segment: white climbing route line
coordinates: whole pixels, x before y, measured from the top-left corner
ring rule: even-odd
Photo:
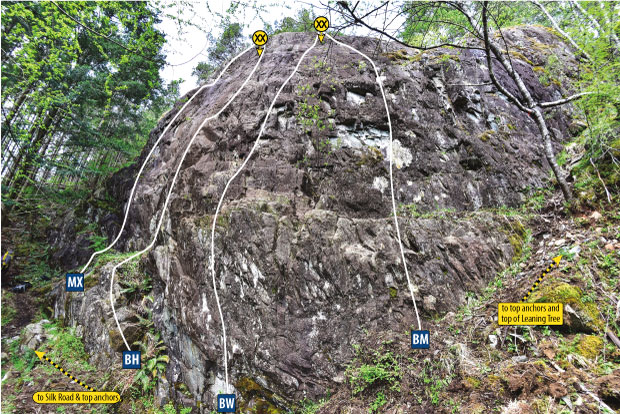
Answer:
[[[153,247],[156,241],[158,233],[161,228],[170,199],[179,173],[185,159],[195,139],[204,126],[207,122],[216,118],[227,108],[246,85],[252,77],[262,60],[264,54],[260,56],[252,70],[241,86],[217,113],[204,119],[196,131],[187,145],[178,165],[176,170],[162,210],[160,218],[151,242],[147,247],[123,260],[114,266],[110,279],[110,301],[114,318],[122,338],[128,350],[132,350],[127,342],[122,330],[115,311],[113,293],[114,277],[117,269],[126,263],[148,251]],[[234,59],[236,59],[253,47],[243,52]],[[226,66],[228,67],[232,61]]]
[[[212,83],[201,86],[182,107],[175,115],[165,128],[153,145],[138,173],[131,191],[127,207],[125,213],[122,225],[116,237],[109,246],[103,249],[95,252],[91,255],[90,259],[82,269],[80,273],[84,273],[95,257],[100,254],[104,253],[113,247],[117,242],[119,240],[124,229],[128,218],[129,210],[133,201],[133,197],[136,189],[138,181],[142,174],[149,160],[162,139],[169,129],[179,116],[198,94],[205,89],[215,85],[230,66],[234,62],[244,54],[253,49],[253,47],[249,47],[229,61],[217,77]]]
[[[238,169],[228,181],[219,200],[213,220],[211,235],[211,270],[213,286],[214,291],[222,327],[222,332],[224,355],[224,359],[225,381],[227,389],[229,389],[228,372],[228,366],[227,343],[225,324],[217,290],[215,275],[215,267],[214,246],[215,228],[218,214],[229,186],[242,170],[244,168],[258,146],[261,137],[263,133],[268,119],[277,99],[284,88],[298,70],[302,62],[306,56],[317,44],[318,38],[317,37],[311,47],[306,50],[298,62],[294,70],[280,87],[271,103],[263,121],[261,128],[253,146],[244,161]],[[261,57],[266,53],[262,52]]]
[[[377,82],[379,86],[382,96],[387,115],[390,141],[389,148],[389,163],[391,198],[392,202],[394,222],[402,260],[407,280],[409,290],[413,303],[418,325],[418,329],[422,330],[418,311],[413,290],[413,286],[411,282],[406,261],[398,223],[393,181],[393,140],[391,120],[386,98],[381,79],[375,63],[368,56],[351,46],[334,39],[333,37],[326,33],[326,36],[339,45],[349,49],[359,54],[371,63],[375,72]]]

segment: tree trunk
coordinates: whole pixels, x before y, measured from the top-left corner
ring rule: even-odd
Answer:
[[[484,38],[493,54],[516,84],[525,102],[525,106],[533,111],[530,114],[534,119],[541,134],[542,142],[546,158],[557,180],[566,201],[571,201],[573,197],[570,187],[566,181],[557,162],[553,149],[550,133],[544,117],[542,108],[535,102],[521,77],[516,71],[501,50],[491,39],[488,32],[487,18],[486,14],[487,8],[487,1],[483,6],[483,33],[480,33],[480,28],[475,26],[473,22],[475,21],[469,13],[467,16],[475,30]]]
[[[525,100],[526,106],[533,110],[532,115],[540,131],[546,159],[550,166],[557,180],[564,197],[567,201],[572,201],[572,194],[571,189],[561,171],[556,159],[552,144],[551,135],[547,126],[542,109],[534,101],[528,89],[520,76],[508,61],[502,52],[493,42],[489,40],[491,49],[496,57],[515,82],[518,88]]]
[[[534,118],[541,133],[543,140],[545,156],[557,180],[566,201],[571,201],[573,197],[572,192],[562,173],[561,169],[558,163],[553,150],[551,136],[545,121],[543,112],[541,108],[537,106],[534,110]]]
[[[11,110],[3,122],[1,127],[2,133],[2,146],[6,145],[6,139],[9,134],[11,122],[20,109],[22,105],[32,90],[32,84],[24,89],[21,93],[11,109]]]
[[[30,147],[31,143],[27,142],[20,143],[16,141],[15,143],[19,146],[18,154],[14,157],[14,161],[6,177],[5,183],[10,186],[13,183],[20,168],[22,160],[25,155]],[[32,137],[37,129],[38,120],[42,114],[42,110],[39,110],[38,114],[34,118],[34,120],[30,129],[27,136]]]
[[[50,126],[59,110],[59,108],[57,107],[52,109],[47,114],[42,126],[39,127],[33,140],[26,152],[25,158],[23,163],[11,189],[9,197],[14,196],[21,193],[21,191],[28,183],[28,179],[34,168],[34,162],[39,150],[41,147],[46,136]]]
[[[45,139],[40,147],[36,152],[33,159],[33,165],[31,171],[28,176],[29,180],[35,180],[38,173],[40,165],[40,161],[45,158],[45,154],[53,138],[54,133],[58,125],[62,120],[61,112],[57,111],[55,118],[53,122],[53,126],[46,131],[46,135],[47,139]]]

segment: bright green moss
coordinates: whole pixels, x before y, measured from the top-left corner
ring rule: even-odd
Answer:
[[[592,335],[583,335],[580,339],[577,345],[576,349],[579,354],[589,359],[595,359],[603,348],[603,341],[600,337]]]
[[[582,298],[583,294],[580,288],[563,282],[553,282],[540,285],[539,290],[533,292],[530,298],[529,302],[547,303],[561,303],[565,305],[570,305],[576,312],[584,325],[593,331],[598,331],[604,328],[604,323],[600,318],[598,310],[596,306],[593,302],[583,302]]]

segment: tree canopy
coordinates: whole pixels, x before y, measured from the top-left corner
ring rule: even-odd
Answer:
[[[2,181],[4,202],[14,202],[36,183],[38,189],[45,185],[60,188],[96,181],[134,159],[160,115],[178,96],[178,84],[165,85],[160,76],[160,70],[165,64],[165,56],[161,53],[166,38],[155,26],[160,20],[159,11],[144,2],[3,2],[1,6],[2,16]]]

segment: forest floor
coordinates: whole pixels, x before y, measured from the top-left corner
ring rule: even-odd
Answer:
[[[587,210],[565,215],[559,196],[547,196],[535,209],[502,212],[520,219],[528,233],[519,255],[510,266],[495,277],[484,292],[468,294],[467,303],[455,311],[425,319],[423,328],[431,331],[431,350],[413,350],[409,347],[411,326],[401,326],[394,330],[368,333],[364,341],[354,346],[355,356],[349,364],[344,381],[319,402],[303,401],[294,412],[303,414],[332,413],[472,413],[495,412],[505,414],[579,413],[606,413],[601,401],[612,410],[620,410],[620,351],[605,335],[606,331],[620,332],[620,282],[620,212],[612,210]],[[153,396],[131,386],[135,378],[120,378],[91,366],[78,332],[55,321],[48,321],[50,310],[37,286],[22,293],[9,292],[3,290],[2,362],[2,413],[114,412],[123,413],[179,413],[171,404],[164,408],[155,408]],[[561,302],[575,310],[572,317],[565,312],[564,326],[500,327],[497,323],[498,302],[519,302],[543,270],[558,253],[563,256],[559,266],[547,275],[527,301]],[[87,384],[98,389],[114,388],[122,393],[124,400],[120,407],[77,405],[40,406],[31,397],[35,392],[51,390],[82,391],[81,387],[69,381],[52,367],[39,361],[31,348],[34,343],[38,349],[48,350],[47,356]],[[471,213],[440,212],[458,215]]]
[[[495,412],[505,414],[577,413],[605,413],[604,404],[612,410],[620,410],[620,350],[606,336],[606,331],[619,332],[620,318],[620,282],[620,211],[583,211],[566,216],[561,207],[561,200],[557,197],[548,199],[536,214],[522,215],[523,223],[529,234],[521,254],[510,267],[499,274],[481,294],[469,294],[467,303],[458,310],[424,323],[423,328],[431,331],[430,350],[410,350],[410,326],[402,326],[396,331],[368,332],[367,339],[354,347],[356,354],[347,371],[347,382],[335,389],[328,398],[308,407],[307,412],[326,413],[472,413]],[[564,326],[522,326],[500,327],[497,322],[498,302],[520,302],[554,256],[563,255],[559,267],[546,276],[527,302],[560,302],[573,308],[573,317],[565,315]]]
[[[248,412],[312,414],[412,413],[475,413],[492,412],[504,414],[583,413],[605,413],[605,405],[611,410],[620,410],[620,350],[609,339],[605,332],[620,333],[620,212],[615,204],[600,204],[596,209],[583,207],[572,212],[564,207],[559,193],[546,190],[534,195],[519,209],[498,209],[495,214],[509,216],[523,223],[527,235],[512,264],[495,276],[483,292],[468,294],[467,304],[444,315],[424,315],[423,328],[431,331],[431,350],[411,350],[410,345],[410,326],[403,325],[388,331],[368,332],[364,341],[353,346],[354,355],[345,373],[344,381],[335,385],[321,401],[299,401],[292,411],[278,406],[279,402],[268,403],[269,412],[255,405]],[[9,274],[3,275],[2,298],[2,413],[106,413],[189,414],[192,408],[175,407],[170,403],[162,407],[155,407],[154,382],[141,387],[134,374],[123,370],[100,371],[91,365],[78,328],[67,327],[52,318],[53,311],[45,293],[59,280],[59,271],[40,264],[42,258],[27,253],[43,251],[45,230],[30,225],[30,235],[23,229],[15,229],[8,237],[3,228],[3,244],[21,247]],[[500,327],[497,322],[497,307],[499,302],[519,302],[552,258],[563,255],[558,268],[549,273],[529,298],[529,302],[560,302],[565,305],[564,326]],[[54,368],[38,359],[34,349],[48,351],[47,356],[88,385],[98,390],[119,391],[124,401],[116,406],[60,405],[37,405],[31,397],[35,392],[53,390],[82,391],[81,387],[71,382]],[[440,211],[428,213],[461,219],[475,213]],[[23,293],[11,292],[10,287],[29,280],[34,285]]]

